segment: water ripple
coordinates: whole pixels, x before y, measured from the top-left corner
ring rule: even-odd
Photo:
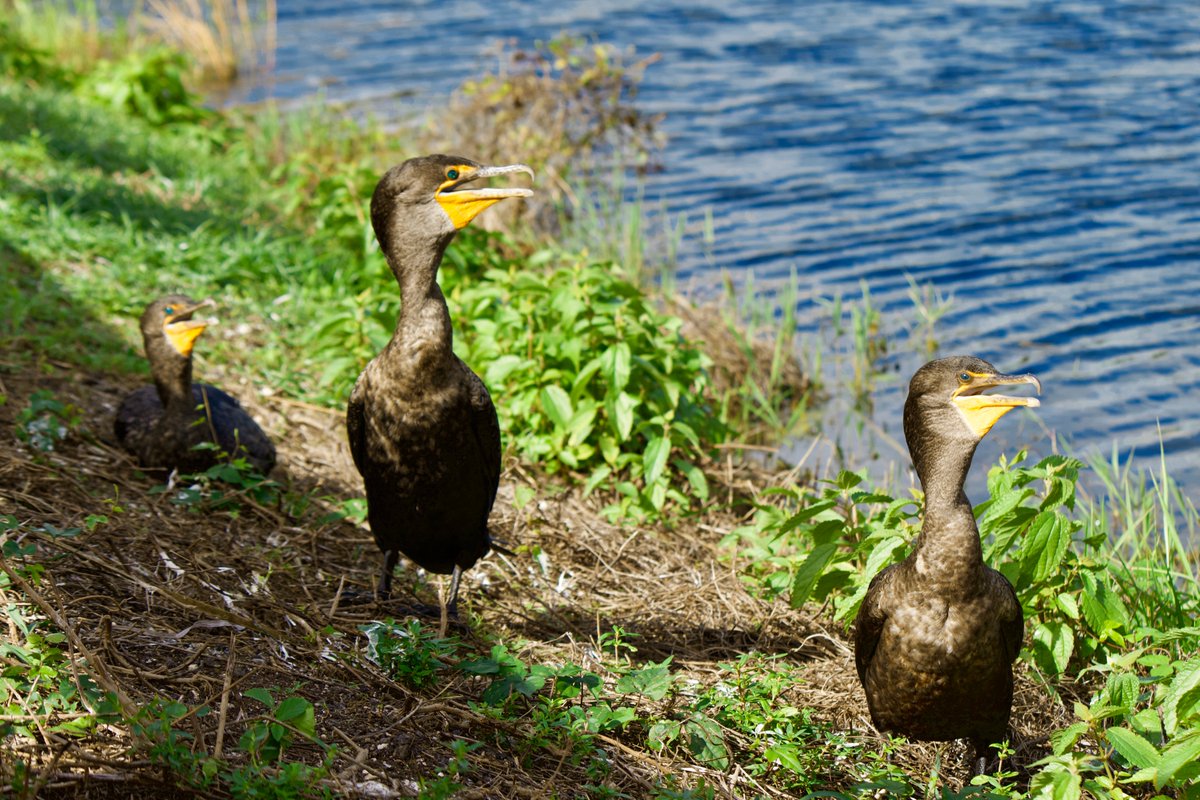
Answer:
[[[888,368],[905,376],[922,360],[903,346],[912,316],[908,280],[931,281],[954,302],[936,330],[944,352],[974,352],[1010,369],[1036,369],[1047,389],[1039,415],[996,427],[980,458],[1029,441],[1045,453],[1044,430],[1055,430],[1081,450],[1107,454],[1114,439],[1152,465],[1163,451],[1169,468],[1189,486],[1200,480],[1200,418],[1193,411],[1200,375],[1200,186],[1200,4],[1127,0],[951,0],[909,3],[862,0],[643,3],[630,0],[563,0],[550,6],[512,1],[409,3],[401,10],[381,0],[299,0],[280,6],[278,69],[270,81],[240,86],[233,100],[303,96],[319,86],[332,98],[388,98],[384,114],[404,114],[434,103],[481,68],[486,50],[496,39],[544,40],[566,30],[664,57],[649,72],[638,101],[647,111],[664,113],[669,142],[662,173],[649,178],[646,206],[686,214],[693,224],[680,244],[680,283],[701,292],[715,291],[725,270],[740,279],[753,271],[756,286],[775,298],[796,275],[801,327],[813,332],[826,323],[818,298],[859,293],[859,280],[869,281],[873,303],[894,319]],[[896,436],[904,380],[883,381],[874,399],[881,428]],[[710,214],[716,239],[708,244],[697,226]]]

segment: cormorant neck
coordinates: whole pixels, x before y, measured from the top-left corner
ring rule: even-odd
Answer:
[[[925,509],[921,532],[914,545],[918,571],[934,577],[940,582],[966,590],[975,585],[983,569],[982,548],[971,505],[963,489],[975,449],[975,445],[934,448],[915,464],[925,495]]]
[[[191,389],[192,379],[192,358],[173,353],[160,353],[151,358],[151,372],[165,415],[182,416],[191,412],[194,406]]]
[[[974,456],[975,445],[963,447],[956,442],[954,446],[933,447],[922,453],[919,458],[914,458],[914,464],[925,495],[927,508],[931,505],[937,507],[956,506],[961,502],[966,502],[963,487]]]
[[[452,328],[448,308],[442,291],[435,278],[445,250],[453,238],[453,232],[431,243],[423,242],[423,247],[394,248],[386,254],[389,265],[398,282],[401,293],[401,310],[389,348],[402,344],[407,348],[419,341],[424,351],[431,346],[439,355],[452,349]]]

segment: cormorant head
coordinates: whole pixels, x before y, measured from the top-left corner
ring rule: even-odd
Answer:
[[[201,308],[215,306],[211,298],[198,302],[182,295],[168,295],[151,302],[140,317],[140,325],[148,355],[157,352],[173,353],[186,359],[190,358],[195,341],[210,323],[210,320],[193,320],[193,314]]]
[[[448,239],[485,209],[505,198],[531,196],[532,190],[524,188],[465,188],[467,184],[488,177],[518,172],[534,176],[533,170],[526,165],[486,166],[460,156],[432,155],[408,160],[388,170],[376,186],[371,201],[371,220],[378,240],[385,253],[391,253],[401,238]]]
[[[911,379],[904,411],[904,432],[914,464],[920,474],[926,458],[947,447],[971,454],[978,443],[1004,414],[1016,407],[1035,407],[1040,404],[1037,398],[983,393],[988,389],[999,386],[1017,384],[1032,384],[1040,394],[1041,388],[1039,380],[1031,374],[1011,375],[1000,374],[994,366],[981,359],[969,356],[955,356],[929,362],[920,368]]]

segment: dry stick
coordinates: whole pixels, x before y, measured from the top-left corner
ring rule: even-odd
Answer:
[[[230,630],[230,636],[229,651],[224,675],[222,692],[219,710],[218,725],[213,753],[214,758],[220,759],[222,755],[223,742],[230,696],[234,666],[236,662],[236,631]]]
[[[67,636],[70,643],[87,661],[95,674],[97,682],[117,699],[125,716],[132,716],[136,711],[136,707],[120,688],[109,676],[101,659],[93,653],[82,641],[77,632],[39,592],[17,572],[10,568],[6,558],[0,553],[0,567],[18,589],[23,593]]]

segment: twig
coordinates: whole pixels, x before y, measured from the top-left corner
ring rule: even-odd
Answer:
[[[223,741],[225,731],[234,666],[236,662],[236,631],[230,630],[229,651],[224,675],[222,692],[219,710],[218,725],[213,753],[214,758],[220,759],[222,755]]]

